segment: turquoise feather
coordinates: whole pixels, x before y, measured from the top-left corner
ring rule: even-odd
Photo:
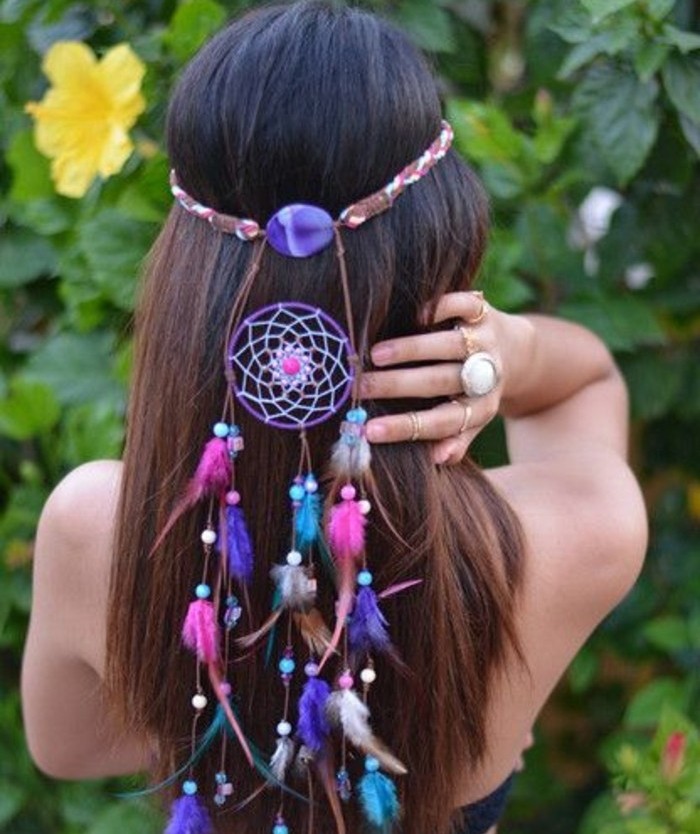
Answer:
[[[173,785],[198,762],[224,730],[231,737],[235,736],[222,707],[218,705],[216,710],[214,718],[209,726],[200,738],[190,758],[174,773],[157,785],[141,790],[115,794],[118,799],[132,799],[151,795]],[[270,770],[267,763],[268,758],[253,744],[248,739],[248,744],[252,754],[256,770],[269,782],[281,788],[286,792],[308,803],[308,797],[298,793],[276,779]],[[233,712],[238,713],[232,702]]]
[[[302,500],[301,505],[296,511],[295,518],[296,547],[301,551],[305,550],[315,544],[319,536],[320,532],[321,503],[319,494],[307,492]]]
[[[379,771],[365,772],[358,784],[358,790],[359,798],[365,817],[374,827],[385,830],[399,817],[399,804],[395,784],[389,777]]]

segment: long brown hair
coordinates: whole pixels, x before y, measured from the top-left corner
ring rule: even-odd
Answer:
[[[441,128],[437,86],[421,56],[398,30],[371,14],[318,1],[254,11],[218,34],[187,67],[172,98],[168,122],[168,150],[182,186],[204,204],[263,222],[280,207],[294,201],[320,205],[334,216],[344,207],[376,190],[429,145]],[[180,626],[201,569],[198,541],[203,519],[198,510],[186,514],[152,556],[154,540],[191,475],[226,394],[221,357],[228,316],[254,252],[254,246],[223,234],[175,206],[150,256],[136,323],[136,356],[112,574],[107,645],[107,682],[113,705],[130,729],[149,733],[157,742],[156,780],[171,774],[187,757],[193,688],[193,659],[180,645]],[[441,834],[450,828],[458,781],[485,756],[485,713],[493,674],[517,646],[513,610],[520,577],[522,547],[517,519],[474,464],[442,469],[431,464],[428,445],[409,443],[374,447],[372,470],[390,526],[375,512],[367,541],[376,587],[407,579],[423,579],[422,583],[384,604],[392,639],[412,674],[382,667],[371,694],[372,725],[410,770],[399,782],[405,834]],[[353,304],[364,364],[369,367],[368,348],[380,339],[421,331],[420,311],[445,292],[468,288],[481,261],[487,229],[487,201],[474,175],[453,151],[419,184],[407,190],[386,213],[343,236]],[[286,492],[297,462],[298,442],[293,433],[269,429],[243,413],[238,416],[247,445],[236,469],[257,558],[246,625],[256,627],[270,610],[269,568],[283,557],[290,533]],[[295,300],[317,305],[343,322],[338,264],[332,249],[308,259],[286,259],[267,248],[245,310],[275,301]],[[283,696],[257,657],[234,664],[231,674],[245,731],[262,749],[270,751]],[[239,813],[216,817],[220,832],[258,832],[271,825],[275,800],[266,791]],[[308,432],[314,461],[323,463],[338,432],[340,417]],[[261,783],[240,756],[227,766],[241,799]],[[284,811],[293,832],[302,830],[309,807],[292,800]],[[371,415],[419,406],[407,401],[367,403]],[[315,809],[314,831],[321,834],[334,828],[323,805]],[[331,596],[318,604],[332,622]],[[358,831],[362,823],[349,811],[349,832]],[[218,762],[200,763],[212,779]]]

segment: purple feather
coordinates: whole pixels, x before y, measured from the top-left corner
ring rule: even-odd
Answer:
[[[299,703],[298,733],[306,747],[316,753],[322,749],[330,733],[330,727],[326,714],[326,703],[331,693],[330,685],[325,681],[316,677],[310,677],[305,685]]]
[[[361,587],[356,597],[355,606],[348,624],[348,637],[350,645],[353,651],[364,652],[377,651],[381,652],[391,650],[390,638],[386,628],[387,622],[379,608],[377,596],[369,586]]]
[[[184,795],[174,801],[171,807],[171,814],[169,822],[164,834],[213,834],[213,826],[207,809],[196,796]]]
[[[252,544],[242,509],[238,506],[227,506],[225,512],[225,525],[226,544],[228,551],[228,563],[230,572],[235,578],[244,583],[249,582],[252,577],[253,569],[253,553]]]

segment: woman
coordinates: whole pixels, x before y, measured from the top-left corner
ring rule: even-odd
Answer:
[[[36,546],[35,598],[22,678],[29,747],[42,770],[61,778],[85,778],[147,770],[177,798],[168,832],[209,832],[208,813],[236,805],[240,813],[214,815],[217,832],[360,830],[362,814],[385,828],[399,817],[407,834],[458,830],[481,834],[496,823],[526,736],[544,702],[585,639],[635,581],[646,545],[645,509],[626,461],[625,389],[609,353],[596,337],[579,327],[540,316],[510,316],[491,308],[471,288],[485,245],[487,207],[480,185],[450,147],[435,81],[404,35],[366,12],[313,2],[256,11],[230,26],[206,46],[183,73],[169,108],[168,139],[177,202],[152,253],[137,319],[136,362],[124,462],[98,461],[75,470],[55,489],[42,515]],[[317,426],[308,414],[289,433],[263,409],[278,403],[244,391],[257,339],[246,329],[281,303],[319,310],[347,354],[344,382],[352,393],[352,416],[337,401]],[[319,472],[338,597],[320,567],[302,602],[273,600],[270,628],[271,570],[308,579],[316,569],[296,548],[300,509],[317,488],[301,453]],[[200,502],[201,447],[213,433],[235,456],[235,486]],[[510,465],[483,471],[463,457],[472,439],[498,411],[505,419]],[[327,358],[296,353],[296,318],[290,338],[262,351],[276,381],[292,397],[307,359],[310,375]],[[238,539],[218,518],[237,518],[243,506],[256,556],[251,581],[239,583],[234,605],[228,557]],[[363,591],[375,588],[389,627],[367,651],[352,644]],[[184,611],[226,618],[225,651],[189,634],[197,662],[179,643]],[[332,529],[344,508],[364,513],[370,509],[365,539],[347,559]],[[371,444],[371,465],[350,460],[348,474],[327,463],[340,428],[342,440]],[[358,740],[342,715],[343,701],[371,711],[371,733]],[[218,719],[217,744],[198,755],[204,728]],[[294,758],[272,766],[258,761],[254,746]],[[309,722],[311,690],[327,699]],[[306,683],[295,677],[293,657],[306,659]],[[265,644],[281,660],[266,668]],[[318,640],[308,640],[312,610]],[[320,539],[308,551],[320,560]]]

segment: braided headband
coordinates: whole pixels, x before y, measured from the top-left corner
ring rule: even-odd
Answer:
[[[265,236],[273,248],[281,254],[293,257],[308,257],[324,249],[332,242],[336,225],[355,229],[371,218],[390,208],[397,197],[410,185],[420,180],[449,151],[453,138],[453,131],[448,122],[443,120],[440,134],[419,158],[409,164],[381,189],[342,210],[336,222],[322,207],[299,203],[288,205],[278,210],[269,220],[264,231],[255,220],[220,213],[198,202],[179,186],[174,169],[170,175],[171,191],[175,199],[188,213],[206,220],[218,231],[228,234],[233,234],[243,241],[251,241]]]

